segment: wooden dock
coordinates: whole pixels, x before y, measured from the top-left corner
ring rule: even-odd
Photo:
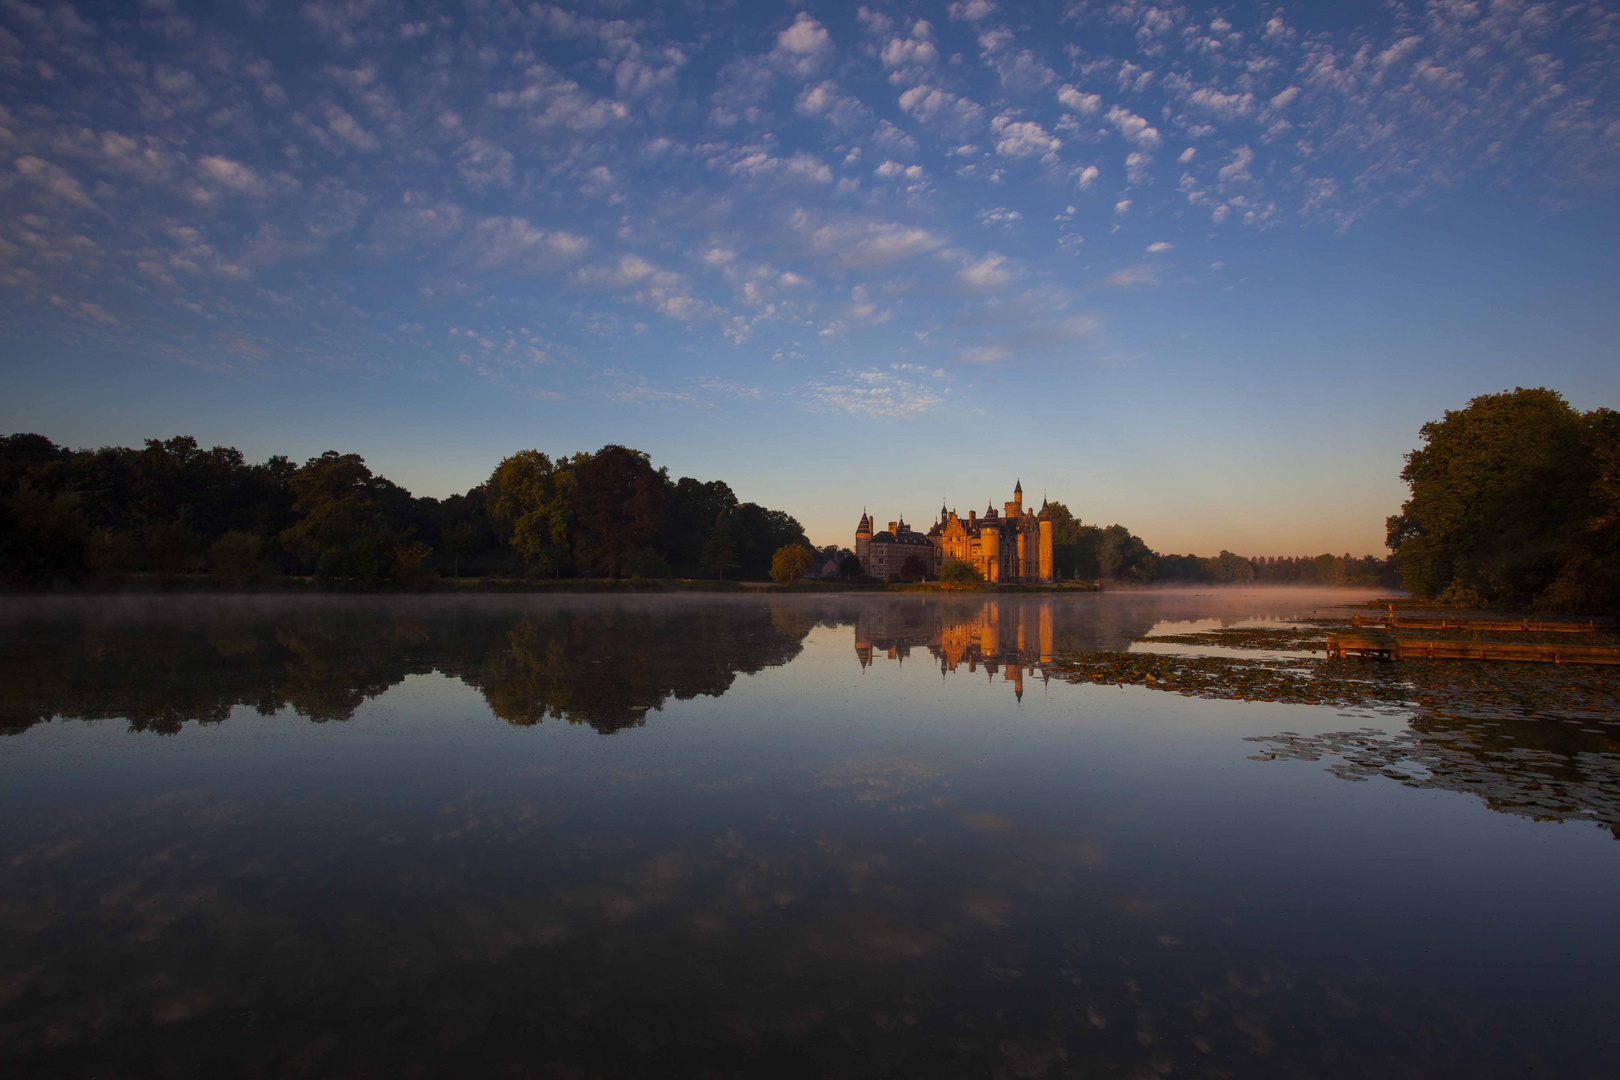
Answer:
[[[1352,616],[1352,624],[1358,626],[1415,629],[1485,630],[1494,631],[1529,632],[1586,633],[1612,632],[1613,627],[1593,621],[1581,622],[1556,622],[1524,619],[1515,621],[1454,618],[1427,619],[1396,616],[1384,616],[1367,621],[1358,614]]]
[[[1620,665],[1620,646],[1578,646],[1476,641],[1421,641],[1382,636],[1329,635],[1327,652],[1329,657],[1345,658],[1351,655],[1390,661],[1432,659]]]

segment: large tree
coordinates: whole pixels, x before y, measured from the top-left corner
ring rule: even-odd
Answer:
[[[282,544],[320,577],[350,579],[371,585],[397,574],[400,551],[409,548],[410,494],[387,479],[374,475],[359,455],[328,451],[307,461],[288,481],[295,497],[293,507],[298,521],[281,533]]]
[[[667,535],[670,485],[667,470],[653,468],[647,454],[615,444],[604,447],[576,469],[574,559],[583,572],[610,577],[651,575],[647,573]]]
[[[1423,445],[1409,453],[1401,476],[1410,486],[1411,496],[1387,523],[1389,547],[1400,557],[1402,583],[1418,597],[1448,596],[1523,605],[1541,595],[1557,576],[1571,544],[1594,514],[1593,486],[1599,475],[1593,456],[1594,437],[1613,426],[1613,414],[1605,410],[1582,416],[1553,390],[1517,388],[1513,391],[1480,396],[1420,428]]]
[[[671,494],[669,513],[669,531],[664,550],[676,576],[699,577],[715,571],[717,566],[708,556],[710,542],[714,535],[717,521],[732,514],[739,503],[731,488],[723,481],[702,482],[690,477],[682,477],[676,483]],[[734,537],[731,558],[724,568],[737,566]]]
[[[572,462],[562,459],[555,462],[539,450],[524,450],[501,460],[485,485],[485,504],[488,517],[502,540],[528,565],[545,574],[558,577],[570,567],[574,493],[577,482],[576,467],[584,461],[581,455]]]
[[[1111,581],[1148,584],[1157,578],[1156,558],[1145,542],[1121,525],[1115,524],[1102,530],[1097,552],[1100,576]]]

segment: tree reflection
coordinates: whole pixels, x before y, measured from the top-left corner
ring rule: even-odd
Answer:
[[[126,719],[131,730],[174,734],[188,721],[219,723],[240,706],[268,715],[287,709],[314,722],[348,720],[364,702],[413,675],[441,671],[481,690],[495,716],[524,726],[552,718],[587,724],[603,734],[638,725],[671,697],[680,700],[725,694],[737,675],[787,663],[798,654],[815,618],[761,604],[663,602],[653,607],[582,603],[543,608],[385,601],[276,605],[176,601],[156,608],[107,612],[84,604],[36,605],[0,624],[0,675],[8,689],[0,703],[0,731],[13,735],[52,718]]]
[[[1492,810],[1544,821],[1586,820],[1603,824],[1620,840],[1620,723],[1613,718],[1572,720],[1556,716],[1494,716],[1491,720],[1423,711],[1411,719],[1408,729],[1391,735],[1375,728],[1310,735],[1286,733],[1247,740],[1266,745],[1257,760],[1293,759],[1311,761],[1332,759],[1326,771],[1347,780],[1367,780],[1381,775],[1411,787],[1457,791],[1477,796]]]

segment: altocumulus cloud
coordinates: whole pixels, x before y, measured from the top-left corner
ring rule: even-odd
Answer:
[[[596,13],[549,4],[350,2],[222,5],[184,0],[127,10],[105,3],[5,0],[0,22],[0,313],[12,339],[180,356],[203,371],[239,371],[240,341],[253,340],[266,369],[292,355],[331,365],[524,380],[535,366],[496,362],[531,348],[624,402],[678,406],[755,398],[697,393],[697,378],[762,388],[772,399],[876,418],[903,418],[951,406],[936,369],[966,372],[965,360],[1016,366],[1076,341],[1079,298],[1099,287],[1151,287],[1174,258],[1245,232],[1352,227],[1363,218],[1487,179],[1496,191],[1562,205],[1594,199],[1620,185],[1620,58],[1612,10],[1590,3],[1429,4],[1377,23],[1303,32],[1290,5],[1215,14],[1179,4],[1113,3],[1012,11],[990,0],[957,0],[905,11],[808,4],[793,12],[750,5],[710,11],[629,3]],[[968,346],[947,331],[969,303],[976,318],[1005,317],[1033,293],[1047,306],[1016,335]],[[897,356],[912,368],[850,366],[850,350]],[[491,322],[476,343],[446,330]]]

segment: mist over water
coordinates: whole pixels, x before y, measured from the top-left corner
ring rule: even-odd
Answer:
[[[1412,712],[1192,699],[1139,687],[1072,685],[1052,675],[1063,653],[1127,649],[1143,634],[1301,618],[1346,603],[1346,593],[1208,590],[1068,597],[926,596],[76,599],[7,602],[0,615],[0,1056],[28,1075],[503,1073],[515,1075],[705,1074],[882,1075],[1600,1075],[1620,1065],[1612,1031],[1620,855],[1601,804],[1585,819],[1552,820],[1503,794],[1547,779],[1467,726]],[[1427,788],[1345,761],[1347,734],[1368,727],[1402,740],[1387,764],[1477,762],[1468,782]],[[1572,728],[1552,747],[1595,804],[1616,796],[1599,764],[1616,756],[1613,736]],[[1255,760],[1284,733],[1296,756]]]

